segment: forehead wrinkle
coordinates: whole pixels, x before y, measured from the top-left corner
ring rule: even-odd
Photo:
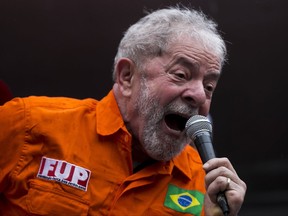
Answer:
[[[220,68],[221,62],[220,57],[215,54],[206,48],[200,45],[199,44],[195,46],[196,45],[186,44],[186,45],[182,43],[175,43],[177,44],[173,46],[171,45],[168,52],[177,58],[177,56],[183,57],[187,57],[186,58],[188,62],[191,61],[191,58],[195,65],[196,60],[197,61],[201,64],[205,61],[209,64],[215,64],[215,60],[217,63],[217,68]],[[184,51],[186,50],[185,54],[182,53],[184,49]]]
[[[199,70],[200,66],[199,63],[192,58],[189,58],[182,54],[178,55],[177,54],[172,56],[172,60],[165,66],[165,69],[168,70],[172,67],[177,64],[181,65],[189,69],[190,70]]]
[[[176,64],[179,64],[187,68],[191,71],[200,71],[200,67],[201,61],[197,61],[197,59],[187,57],[186,55],[181,54],[179,55],[175,55],[173,56],[172,61],[170,61],[168,65],[163,66],[165,70],[166,71],[167,71]],[[219,68],[219,65],[212,60],[209,62],[209,66],[204,76],[206,80],[213,80],[218,81],[220,77],[221,72]]]
[[[211,53],[207,52],[201,52],[197,53],[191,57],[192,59],[192,61],[191,61],[195,67],[195,65],[199,66],[197,68],[198,70],[200,67],[200,66],[204,66],[206,69],[208,74],[209,73],[216,73],[216,74],[220,73],[221,69],[221,65],[220,61],[217,57],[212,55]],[[193,59],[195,62],[193,63]]]
[[[192,58],[192,59],[187,58],[187,57],[182,55],[181,57],[181,55],[177,58],[176,62],[190,69],[191,70],[199,70],[200,66],[199,63]]]

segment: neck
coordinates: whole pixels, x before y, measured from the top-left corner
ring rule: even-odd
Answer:
[[[148,156],[139,142],[132,141],[132,158],[133,162],[140,163],[142,163],[146,161],[152,160],[153,159]]]

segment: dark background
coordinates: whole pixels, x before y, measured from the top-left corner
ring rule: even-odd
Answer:
[[[14,96],[42,95],[53,96],[66,96],[78,98],[92,97],[100,100],[112,87],[111,71],[118,44],[125,30],[142,16],[144,9],[151,10],[181,3],[202,10],[217,22],[227,43],[229,60],[225,67],[213,100],[211,111],[214,125],[214,143],[218,156],[228,156],[237,170],[240,177],[246,182],[248,187],[246,199],[240,215],[247,216],[288,216],[288,167],[287,138],[288,128],[287,102],[288,24],[287,0],[192,0],[188,1],[156,0],[55,0],[0,0],[0,77],[9,87]]]

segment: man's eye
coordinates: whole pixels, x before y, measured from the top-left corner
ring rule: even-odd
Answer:
[[[174,73],[175,75],[176,76],[181,79],[185,79],[186,77],[185,73],[180,71]]]
[[[214,85],[210,84],[207,84],[205,87],[205,89],[209,92],[213,92],[215,88]]]

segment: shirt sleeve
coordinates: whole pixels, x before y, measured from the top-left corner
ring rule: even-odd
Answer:
[[[21,157],[21,153],[25,147],[25,122],[26,118],[25,107],[22,99],[16,98],[6,103],[2,106],[0,106],[0,193],[2,193],[10,186],[9,180],[17,168],[17,164]]]

